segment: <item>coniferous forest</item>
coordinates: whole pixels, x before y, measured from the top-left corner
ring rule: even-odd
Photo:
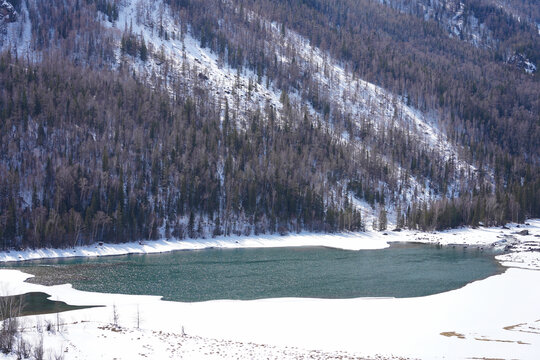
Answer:
[[[18,15],[0,27],[0,249],[75,246],[99,241],[120,242],[149,239],[284,233],[303,230],[326,232],[364,230],[367,224],[355,201],[366,202],[386,224],[386,210],[396,213],[396,226],[427,230],[479,224],[498,225],[540,216],[540,83],[538,71],[523,71],[522,63],[539,64],[540,36],[531,22],[521,21],[486,0],[464,1],[467,11],[486,25],[480,37],[472,36],[474,29],[465,27],[458,36],[449,36],[445,13],[427,20],[420,8],[403,1],[339,0],[243,0],[227,3],[216,0],[165,0],[156,11],[167,7],[178,25],[178,32],[165,28],[159,18],[146,21],[156,39],[146,38],[132,30],[133,24],[120,24],[111,32],[110,25],[120,21],[124,3],[116,0],[38,1],[10,1]],[[337,95],[325,90],[314,80],[316,72],[326,72],[326,66],[311,65],[294,46],[285,50],[291,61],[278,60],[274,35],[254,13],[277,25],[283,37],[292,30],[347,69],[351,76],[369,81],[396,95],[385,102],[403,102],[433,117],[462,160],[476,170],[461,171],[454,158],[444,157],[432,148],[412,139],[412,132],[392,118],[383,124],[369,118],[353,119],[335,105]],[[188,34],[237,72],[238,79],[245,72],[256,74],[254,83],[277,89],[281,108],[268,103],[248,108],[215,94],[202,71],[182,60],[181,73],[157,43]],[[8,25],[22,34],[26,23],[32,30],[26,56],[9,38]],[[525,3],[511,8],[517,13],[535,15]],[[152,75],[143,76],[135,69],[153,64]],[[135,1],[143,19],[148,1]],[[429,190],[428,198],[416,194],[425,183]],[[234,91],[249,93],[237,79]]]
[[[3,231],[4,247],[15,246],[14,239],[22,239],[22,246],[60,246],[93,242],[98,240],[119,241],[157,238],[163,226],[166,235],[180,238],[227,234],[245,234],[302,229],[321,231],[358,230],[361,225],[359,214],[346,204],[334,204],[326,184],[313,178],[322,171],[332,171],[338,179],[352,171],[346,164],[345,149],[337,144],[322,130],[295,118],[281,127],[276,124],[272,109],[253,114],[248,128],[240,132],[225,113],[225,120],[220,124],[218,106],[203,93],[196,99],[180,98],[172,102],[167,93],[150,89],[128,75],[82,69],[47,58],[39,66],[29,67],[5,55],[1,57],[0,70],[3,87],[2,106],[2,146],[5,156],[2,183]],[[174,221],[187,216],[187,225]],[[20,188],[28,188],[31,192],[19,195]]]

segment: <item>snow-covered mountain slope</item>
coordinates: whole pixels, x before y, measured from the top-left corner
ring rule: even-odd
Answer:
[[[311,73],[320,90],[327,98],[335,112],[341,112],[343,116],[351,118],[358,127],[362,127],[362,122],[368,121],[377,133],[392,123],[411,132],[414,141],[434,149],[446,159],[458,158],[458,153],[456,149],[437,126],[436,114],[430,117],[418,110],[406,105],[406,99],[395,95],[381,87],[358,78],[343,65],[317,48],[310,45],[309,41],[292,31],[288,30],[285,36],[280,36],[278,24],[272,24],[271,27],[278,53],[282,56],[283,61],[293,62],[291,58],[286,56],[286,49],[296,49],[294,60],[300,63],[305,72]],[[461,165],[466,166],[463,161]],[[316,114],[321,117],[321,113]]]
[[[182,24],[173,18],[168,7],[158,1],[138,0],[126,0],[120,10],[118,20],[112,24],[104,19],[104,25],[114,30],[130,29],[138,36],[142,36],[155,55],[148,62],[134,61],[134,68],[143,76],[151,77],[153,73],[163,73],[160,68],[162,54],[171,61],[173,69],[167,69],[169,78],[189,76],[189,72],[198,74],[196,78],[183,80],[191,84],[205,86],[213,91],[217,96],[228,100],[230,104],[239,103],[242,110],[255,106],[263,107],[269,102],[278,112],[283,108],[280,99],[281,90],[265,79],[257,83],[257,75],[249,69],[233,69],[208,48],[202,48],[199,41],[193,38],[189,31],[182,33]],[[437,126],[436,115],[429,116],[405,104],[406,99],[394,95],[380,87],[358,78],[337,61],[310,44],[307,40],[293,31],[287,29],[286,35],[281,35],[280,24],[265,22],[269,32],[273,34],[273,41],[266,44],[282,62],[297,62],[304,72],[312,74],[312,80],[318,84],[320,93],[330,101],[335,113],[340,112],[352,118],[358,124],[367,118],[375,130],[381,130],[385,124],[397,121],[403,128],[407,128],[415,138],[413,140],[434,148],[447,159],[458,156],[457,151]],[[306,106],[312,114],[323,120],[324,115],[320,111],[316,111],[299,89],[289,94],[290,101],[300,106]],[[159,36],[156,25],[159,18],[168,34],[167,40]],[[122,62],[120,49],[117,51],[118,63]],[[260,20],[253,14],[253,21]]]
[[[427,21],[432,21],[438,24],[447,32],[449,37],[465,41],[477,47],[496,49],[506,40],[511,37],[513,31],[518,27],[524,29],[537,27],[530,8],[526,1],[519,2],[492,0],[477,1],[463,0],[392,0],[386,1],[380,0],[380,3],[401,12],[418,16]],[[505,50],[504,61],[508,64],[516,66],[529,74],[536,72],[536,65],[521,52],[514,46],[502,45]],[[509,25],[510,21],[515,21],[517,25]],[[503,25],[509,27],[504,30],[499,27]]]
[[[170,8],[160,1],[134,0],[127,0],[121,5],[118,20],[112,23],[103,18],[103,23],[105,27],[120,34],[127,29],[140,39],[144,39],[151,55],[146,62],[139,59],[126,59],[122,54],[119,46],[117,52],[117,60],[119,64],[127,61],[141,77],[146,79],[150,82],[157,77],[161,80],[183,85],[194,94],[199,86],[211,91],[215,97],[221,100],[224,110],[226,100],[237,120],[246,120],[248,110],[252,111],[270,105],[279,111],[283,105],[279,102],[279,91],[270,85],[265,87],[265,82],[257,83],[255,74],[250,70],[245,68],[241,70],[234,69],[209,49],[200,46],[200,42],[193,38],[189,30],[189,24],[182,24],[172,16]],[[161,37],[157,28],[158,22],[163,29]],[[165,59],[170,67],[165,68],[162,66]],[[182,31],[183,26],[188,31]]]
[[[28,10],[26,2],[21,2],[21,8],[18,13],[11,3],[6,0],[1,0],[0,5],[0,49],[9,48],[15,53],[21,56],[33,52],[30,50],[31,34],[31,24],[28,18]]]
[[[278,23],[268,21],[260,14],[247,12],[246,21],[262,24],[266,37],[263,52],[270,58],[274,58],[292,73],[302,80],[287,87],[264,74],[258,74],[247,66],[233,68],[225,59],[202,45],[193,35],[189,23],[182,23],[165,2],[145,0],[124,0],[119,2],[117,18],[113,19],[102,12],[97,12],[97,17],[103,28],[116,42],[115,59],[111,67],[128,67],[152,86],[165,83],[173,97],[176,88],[181,87],[196,98],[199,89],[206,89],[219,101],[223,119],[226,107],[239,128],[247,126],[250,114],[270,108],[274,109],[278,121],[286,122],[287,112],[309,113],[312,122],[323,126],[336,137],[337,141],[350,144],[359,157],[367,153],[386,167],[402,192],[397,197],[400,201],[427,200],[445,195],[452,196],[460,192],[458,180],[463,173],[469,177],[476,172],[475,167],[462,160],[456,146],[452,144],[438,126],[437,113],[426,114],[407,105],[407,99],[393,94],[381,87],[358,78],[348,64],[340,62],[311,44],[307,39]],[[428,179],[411,174],[393,159],[392,147],[387,144],[391,132],[406,137],[408,142],[429,153],[440,162],[451,164],[450,180],[445,194],[433,190]],[[39,58],[39,53],[32,48],[31,29],[26,2],[23,2],[17,21],[7,24],[4,47],[9,46],[19,54]],[[145,59],[127,54],[122,47],[125,38],[131,38],[147,47],[148,55]],[[371,219],[379,211],[360,199],[353,200],[351,195],[351,201]],[[378,182],[375,187],[390,195],[392,191],[388,183]],[[240,11],[233,2],[223,2],[233,12]],[[350,128],[342,127],[345,118]]]
[[[376,176],[369,185],[392,200],[383,205],[395,219],[395,204],[457,196],[462,191],[461,178],[474,179],[477,168],[460,155],[460,149],[448,139],[439,123],[440,114],[434,111],[426,113],[412,107],[407,97],[395,95],[382,87],[359,78],[348,63],[339,61],[310,43],[306,38],[279,23],[266,20],[265,15],[242,9],[234,1],[225,1],[221,4],[231,14],[245,13],[245,22],[259,26],[264,34],[264,45],[259,49],[266,59],[271,59],[288,73],[279,75],[293,80],[289,82],[257,71],[249,66],[231,66],[225,57],[202,45],[202,41],[195,36],[190,23],[184,22],[164,0],[122,0],[115,3],[118,7],[114,17],[98,8],[95,17],[101,28],[98,33],[104,38],[113,39],[114,49],[110,67],[124,71],[128,69],[150,86],[166,86],[173,98],[179,89],[197,99],[200,90],[208,91],[217,102],[224,120],[228,114],[241,130],[249,125],[252,114],[273,109],[277,122],[285,124],[293,112],[298,120],[308,113],[312,124],[323,127],[339,142],[348,146],[354,154],[353,160],[364,158],[377,163],[377,171],[385,173],[384,180]],[[36,59],[40,58],[32,33],[29,11],[34,11],[35,0],[23,1],[16,21],[6,25],[2,48],[9,47],[21,55]],[[413,166],[401,160],[396,160],[395,154],[408,156],[409,150],[419,157],[422,152],[438,168],[448,167],[448,181],[444,186],[434,185],[429,174],[414,171]],[[353,192],[345,190],[349,195],[351,203],[364,212],[368,220],[375,219],[379,211],[378,205],[354,197]],[[403,149],[395,150],[391,141],[397,137],[406,145]],[[342,180],[335,194],[342,194],[348,185]],[[136,42],[136,51],[126,50],[126,41]],[[76,54],[77,62],[92,61]],[[144,57],[137,52],[144,50]]]
[[[129,63],[139,75],[151,82],[156,77],[171,84],[170,92],[175,92],[171,86],[181,84],[195,93],[200,86],[209,89],[220,100],[223,107],[228,103],[240,125],[247,120],[248,113],[271,105],[281,117],[284,102],[298,111],[308,111],[312,116],[312,121],[326,124],[339,140],[353,143],[359,151],[371,151],[373,146],[369,141],[351,137],[349,132],[333,127],[333,118],[349,118],[355,128],[350,133],[358,133],[367,128],[376,136],[384,136],[388,129],[397,128],[407,133],[411,142],[422,145],[444,161],[454,162],[456,172],[472,173],[477,169],[461,160],[456,147],[450,143],[437,124],[437,114],[428,115],[407,105],[407,99],[395,95],[378,86],[360,79],[348,69],[347,64],[342,64],[312,45],[304,38],[290,29],[282,30],[282,25],[266,21],[259,14],[249,13],[249,20],[262,23],[269,37],[265,51],[271,51],[281,63],[293,64],[304,74],[309,76],[310,89],[299,86],[288,90],[286,101],[282,94],[285,90],[280,88],[270,79],[258,77],[250,68],[234,69],[209,49],[200,46],[200,42],[191,35],[189,24],[183,24],[173,16],[169,7],[159,1],[127,0],[122,3],[117,21],[111,23],[104,15],[102,20],[105,27],[118,34],[117,40],[120,44],[122,33],[130,32],[146,44],[151,55],[147,61],[127,57],[117,48],[117,60],[118,64]],[[431,197],[430,185],[421,179],[409,178],[410,184],[405,196],[408,201],[415,196],[427,200]],[[376,154],[397,170],[396,177],[402,177],[405,171],[385,154]],[[327,104],[327,109],[317,109],[310,96],[315,87],[318,97]],[[448,192],[458,192],[458,184],[450,184]],[[167,59],[167,67],[163,66],[163,59]]]

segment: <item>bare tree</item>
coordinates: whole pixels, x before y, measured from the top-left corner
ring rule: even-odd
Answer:
[[[138,330],[140,328],[141,318],[140,309],[138,304],[137,303],[136,314],[136,326]]]
[[[14,350],[15,340],[15,336],[19,330],[19,322],[18,317],[21,313],[22,307],[22,296],[4,296],[0,298],[0,319],[1,323],[0,334],[0,351],[4,353],[10,353]]]
[[[118,311],[116,304],[113,304],[112,311],[113,309],[113,325],[116,327],[118,327],[119,318]]]

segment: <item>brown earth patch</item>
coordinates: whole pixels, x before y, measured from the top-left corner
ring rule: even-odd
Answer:
[[[517,327],[524,325],[526,325],[526,323],[522,323],[514,325],[504,327],[503,329],[511,331],[515,329]]]
[[[514,343],[522,345],[531,345],[530,343],[526,343],[521,341],[503,340],[497,339],[479,338],[475,338],[475,340],[482,341],[493,342],[510,343]]]
[[[462,334],[454,332],[456,331],[451,331],[449,332],[441,332],[440,335],[448,337],[456,337],[460,339],[465,339],[465,336]]]

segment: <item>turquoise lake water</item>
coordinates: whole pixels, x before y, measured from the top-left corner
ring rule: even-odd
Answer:
[[[386,249],[378,250],[349,251],[315,247],[256,249],[212,249],[192,251],[179,251],[160,254],[115,256],[92,258],[79,258],[33,261],[4,265],[37,275],[32,281],[47,284],[71,283],[77,289],[100,292],[134,294],[159,295],[168,300],[193,302],[220,299],[249,299],[285,297],[343,298],[366,297],[412,297],[429,295],[459,288],[470,282],[488,277],[504,270],[494,259],[494,253],[473,248],[435,246],[431,245],[397,243]]]

